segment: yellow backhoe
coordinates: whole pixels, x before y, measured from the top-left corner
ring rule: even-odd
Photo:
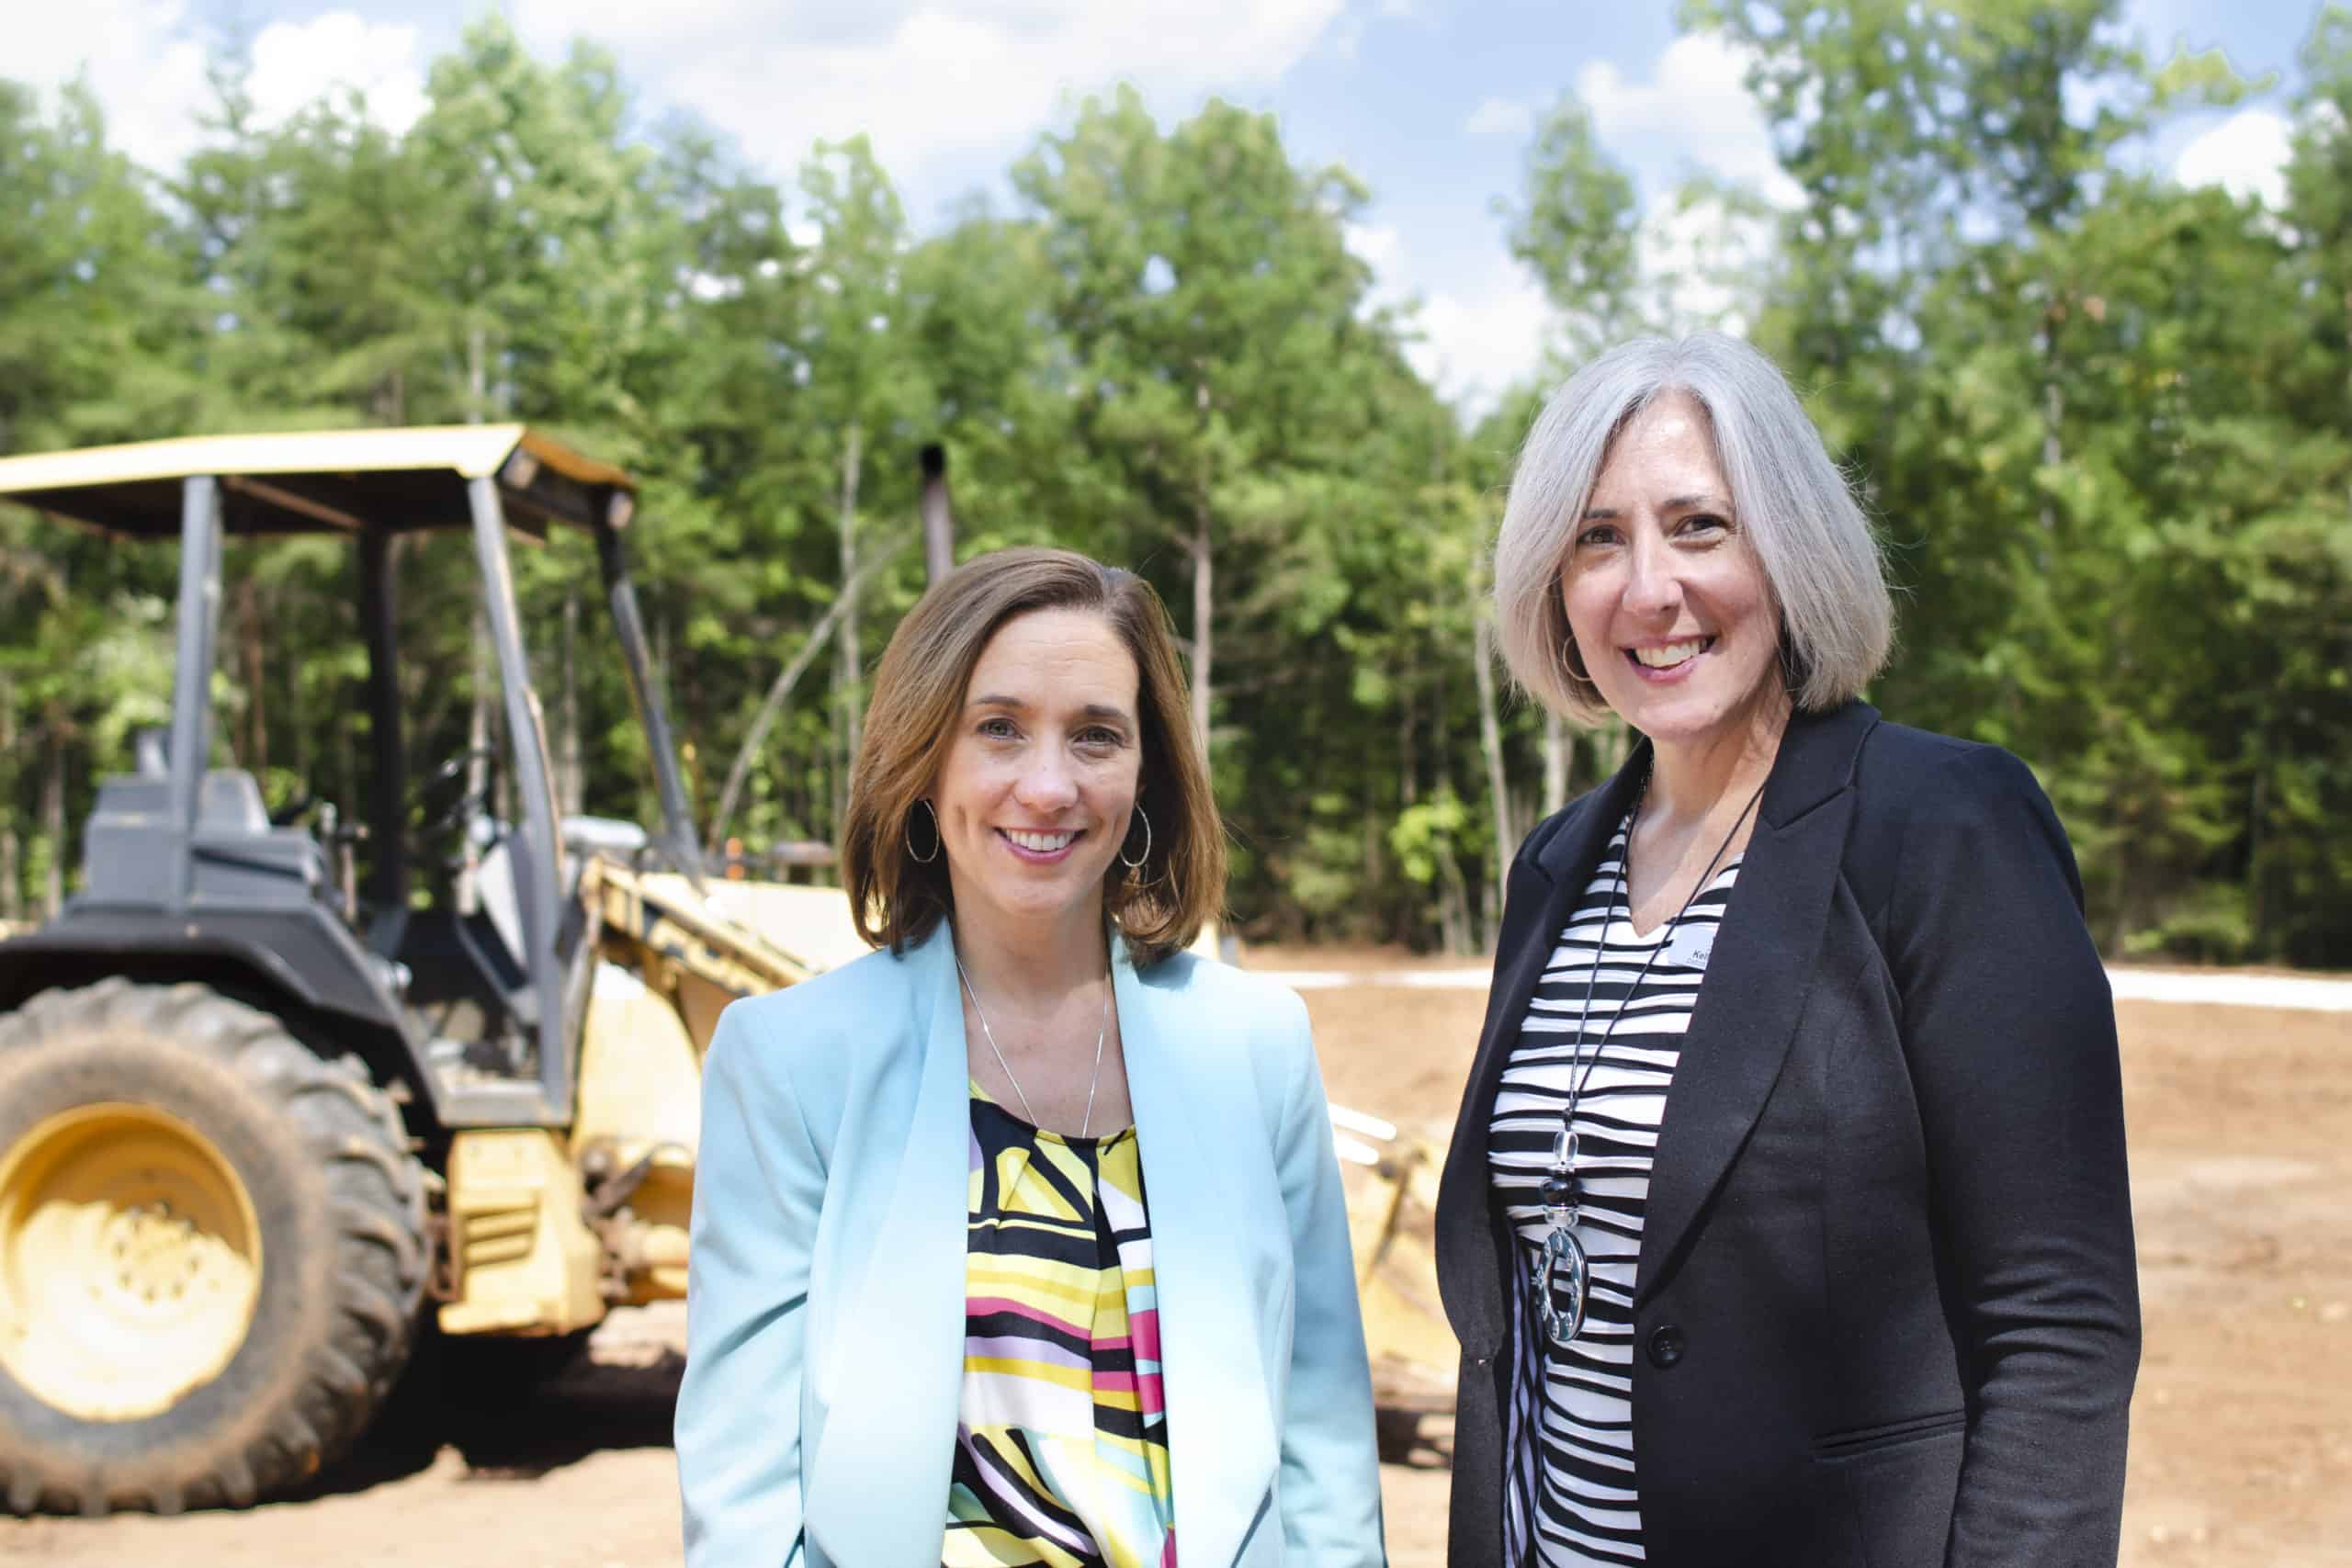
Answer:
[[[790,985],[860,952],[841,891],[706,877],[625,560],[637,490],[627,475],[519,425],[199,437],[0,459],[0,498],[129,540],[179,541],[176,677],[169,733],[142,737],[129,772],[103,780],[85,830],[81,889],[54,919],[0,936],[0,1505],[16,1513],[243,1506],[306,1481],[365,1432],[424,1338],[543,1369],[616,1307],[684,1295],[703,1051],[728,1000]],[[369,796],[357,812],[314,806],[307,821],[272,816],[251,773],[213,764],[211,692],[225,536],[340,535],[355,548],[367,666]],[[659,827],[560,817],[514,589],[510,547],[565,525],[587,530],[655,773]],[[1428,1229],[1437,1169],[1426,1146],[1370,1118],[1334,1112],[1383,1405],[1397,1419],[1448,1403],[1455,1352],[1438,1307]],[[431,530],[469,536],[499,686],[497,744],[443,759],[413,786],[398,672],[396,539]],[[416,840],[435,831],[471,846],[464,878],[438,877]]]

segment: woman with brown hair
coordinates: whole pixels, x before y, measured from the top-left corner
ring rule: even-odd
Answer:
[[[1204,1564],[1377,1563],[1382,1552],[1370,1389],[1340,1183],[1308,1025],[1295,993],[1183,952],[1223,900],[1224,840],[1161,603],[1142,580],[1066,551],[1018,548],[978,558],[933,588],[898,628],[878,669],[842,836],[842,867],[860,931],[879,951],[823,977],[729,1008],[708,1051],[691,1256],[689,1354],[675,1427],[691,1565],[1144,1564]]]

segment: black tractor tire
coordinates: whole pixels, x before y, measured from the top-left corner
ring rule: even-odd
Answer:
[[[80,989],[42,993],[0,1019],[0,1165],[47,1120],[85,1106],[130,1104],[164,1112],[200,1135],[249,1194],[261,1252],[249,1325],[220,1371],[153,1415],[95,1420],[40,1398],[0,1365],[0,1506],[17,1514],[246,1506],[306,1481],[341,1454],[369,1424],[411,1355],[429,1269],[424,1178],[394,1105],[355,1056],[327,1061],[266,1012],[198,984],[151,985],[117,977]]]

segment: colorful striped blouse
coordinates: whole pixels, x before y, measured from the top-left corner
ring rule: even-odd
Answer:
[[[1172,1497],[1150,1235],[1135,1128],[1085,1140],[1034,1128],[971,1086],[966,1346],[960,1414],[942,1556],[944,1568],[1175,1568]]]

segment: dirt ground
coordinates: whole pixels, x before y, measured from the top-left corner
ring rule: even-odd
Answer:
[[[2134,1412],[2122,1557],[2126,1568],[2276,1568],[2352,1563],[2352,1232],[2343,1194],[2352,1186],[2352,1014],[2126,1002],[2121,1022],[2145,1320],[2145,1352]],[[327,1562],[337,1568],[661,1568],[681,1561],[669,1418],[681,1363],[683,1311],[672,1306],[619,1314],[600,1331],[589,1359],[526,1407],[458,1435],[413,1429],[374,1443],[311,1497],[241,1512],[156,1518],[0,1520],[0,1561],[84,1568],[145,1562],[221,1568]],[[1485,1001],[1476,990],[1367,987],[1307,992],[1331,1098],[1442,1139],[1449,1129]],[[1428,1420],[1409,1454],[1384,1468],[1391,1559],[1396,1568],[1442,1564],[1448,1476],[1445,1423]],[[1405,966],[1397,955],[1317,952],[1256,961],[1320,969]]]

